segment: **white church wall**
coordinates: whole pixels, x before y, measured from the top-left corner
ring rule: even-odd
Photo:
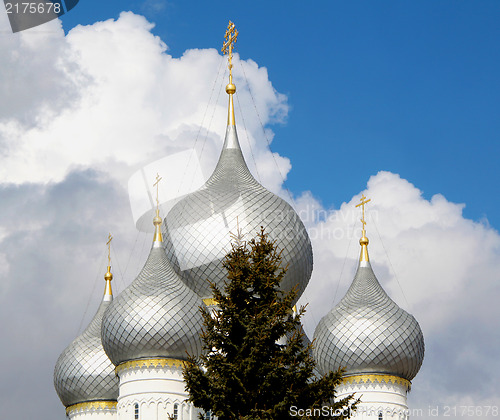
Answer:
[[[182,374],[182,366],[180,362],[165,366],[150,364],[138,361],[144,364],[129,367],[119,370],[120,381],[118,402],[117,406],[118,420],[169,420],[171,416],[179,420],[197,420],[199,411],[191,404],[186,402],[188,396]]]
[[[362,400],[352,416],[353,419],[364,420],[409,420],[409,413],[407,403],[407,393],[410,383],[406,380],[388,375],[364,375],[357,377],[350,377],[341,385],[337,387],[337,399],[341,399],[353,394]]]

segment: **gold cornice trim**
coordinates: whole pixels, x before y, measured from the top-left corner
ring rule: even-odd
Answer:
[[[384,383],[389,384],[389,383],[402,385],[409,391],[411,388],[411,382],[406,379],[397,376],[385,374],[365,374],[361,375],[344,376],[341,381],[345,384],[349,384],[353,383],[355,384],[370,383]]]
[[[66,408],[66,414],[68,415],[73,412],[79,411],[100,410],[116,410],[117,405],[117,401],[92,401],[88,402],[84,402],[71,405]]]
[[[124,370],[131,369],[153,368],[176,367],[183,367],[185,362],[185,361],[179,359],[159,358],[155,358],[153,359],[143,359],[135,360],[124,362],[118,365],[115,369],[116,374],[118,374]]]

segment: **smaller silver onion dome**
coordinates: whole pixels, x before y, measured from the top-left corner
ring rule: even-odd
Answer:
[[[118,379],[115,374],[114,367],[104,351],[101,342],[101,322],[105,311],[112,302],[112,296],[110,283],[112,276],[108,267],[105,292],[103,300],[96,314],[84,332],[71,343],[63,352],[57,360],[54,372],[54,385],[63,405],[67,407],[81,402],[98,401],[116,401],[118,396]]]
[[[323,373],[343,367],[346,375],[376,373],[394,375],[411,381],[417,374],[423,362],[425,348],[423,335],[419,325],[415,318],[402,309],[388,296],[379,283],[370,265],[367,248],[368,240],[365,235],[363,214],[363,236],[360,241],[362,249],[359,266],[354,279],[345,296],[328,314],[323,317],[316,328],[314,336],[315,342],[313,353],[320,370]]]
[[[200,335],[203,319],[198,307],[203,304],[198,295],[188,288],[173,270],[166,256],[163,246],[160,228],[161,222],[157,212],[154,222],[156,229],[154,242],[148,258],[143,268],[135,280],[117,297],[104,314],[102,325],[102,341],[104,349],[113,363],[117,366],[125,361],[150,358],[163,358],[186,359],[187,354],[197,356],[201,351],[201,342]]]

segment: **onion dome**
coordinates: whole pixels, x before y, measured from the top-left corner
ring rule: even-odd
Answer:
[[[186,359],[188,354],[196,356],[201,352],[200,332],[203,320],[199,308],[202,303],[198,295],[188,288],[173,270],[167,258],[163,248],[162,234],[160,228],[162,221],[157,207],[154,223],[155,227],[154,241],[148,258],[143,268],[135,280],[117,297],[104,314],[102,325],[102,341],[104,349],[113,363],[117,366],[125,361],[156,358]]]
[[[271,239],[276,241],[281,254],[283,266],[287,266],[288,270],[282,282],[282,288],[287,291],[297,287],[298,298],[306,287],[311,275],[313,263],[312,247],[306,230],[298,215],[287,202],[269,191],[256,181],[250,172],[245,162],[238,139],[235,122],[233,99],[236,88],[232,81],[232,48],[237,35],[234,31],[234,24],[230,23],[223,50],[229,50],[229,84],[225,87],[229,97],[228,122],[222,152],[213,174],[200,189],[182,199],[170,210],[165,220],[165,247],[168,257],[176,271],[190,288],[197,292],[207,302],[211,296],[209,281],[221,288],[227,276],[226,270],[222,266],[222,261],[231,249],[231,232],[235,232],[238,226],[246,235],[257,235],[262,225]]]
[[[315,340],[314,355],[319,368],[323,373],[343,367],[346,369],[345,375],[369,374],[389,374],[411,381],[417,374],[422,364],[424,356],[424,338],[419,325],[414,317],[399,307],[385,292],[378,281],[370,265],[368,254],[368,239],[365,232],[364,209],[365,199],[363,195],[362,199],[363,209],[363,234],[360,240],[361,250],[359,265],[354,279],[344,298],[319,322],[314,335]]]
[[[101,401],[116,401],[118,396],[118,379],[115,374],[114,367],[104,351],[101,342],[101,322],[105,311],[111,303],[113,299],[111,287],[112,274],[110,264],[104,277],[106,282],[103,300],[96,314],[84,332],[71,343],[63,352],[57,360],[54,372],[54,386],[64,406],[68,407],[78,403]]]

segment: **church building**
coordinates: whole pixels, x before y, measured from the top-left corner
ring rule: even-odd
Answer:
[[[202,187],[181,199],[162,219],[157,191],[156,212],[152,222],[155,229],[148,258],[134,281],[114,299],[111,287],[112,276],[108,242],[108,261],[103,300],[89,326],[63,352],[57,361],[54,373],[54,385],[70,420],[165,420],[169,419],[192,420],[199,418],[200,411],[188,402],[182,374],[182,366],[187,354],[198,356],[202,348],[200,335],[203,320],[198,307],[215,305],[207,279],[221,287],[226,276],[221,262],[231,247],[231,232],[242,231],[250,236],[264,227],[271,240],[276,240],[281,250],[282,264],[289,267],[280,287],[287,292],[296,287],[298,299],[308,284],[313,268],[312,246],[305,227],[298,215],[286,201],[269,191],[256,180],[247,167],[237,136],[233,98],[236,91],[232,76],[232,55],[238,32],[230,21],[222,51],[228,55],[229,82],[225,89],[229,97],[227,126],[223,147],[215,170]],[[320,373],[346,367],[344,380],[337,392],[339,398],[354,393],[362,397],[355,419],[407,419],[406,394],[422,363],[424,352],[423,336],[417,321],[393,302],[381,287],[372,270],[368,256],[368,240],[365,233],[364,208],[367,201],[363,200],[363,233],[358,271],[346,295],[335,308],[321,320],[316,330],[313,351]],[[211,413],[200,413],[208,419]]]

